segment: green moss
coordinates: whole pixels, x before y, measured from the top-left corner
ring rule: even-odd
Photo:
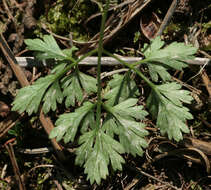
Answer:
[[[80,40],[84,41],[88,40],[89,37],[83,26],[83,22],[91,15],[96,11],[96,6],[89,0],[79,0],[81,1],[73,0],[72,1],[66,0],[57,0],[56,4],[50,8],[46,17],[45,16],[41,16],[39,20],[40,22],[44,22],[52,31],[53,32],[60,35],[67,35],[71,32],[72,35],[74,40]]]
[[[166,28],[164,31],[164,34],[169,34],[181,32],[182,28],[183,27],[181,23],[175,23],[171,22]]]
[[[203,23],[202,26],[202,31],[203,33],[207,31],[207,30],[211,28],[211,21],[210,21],[206,23]]]

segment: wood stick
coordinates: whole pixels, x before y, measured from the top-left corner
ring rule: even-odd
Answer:
[[[16,76],[22,87],[25,86],[29,85],[29,83],[23,72],[19,66],[15,58],[13,53],[10,49],[6,41],[3,36],[3,34],[0,34],[0,46],[3,52],[11,67]]]
[[[17,62],[20,67],[43,67],[52,65],[55,62],[52,60],[44,61],[40,61],[36,59],[33,57],[16,57]],[[195,59],[191,60],[187,60],[186,62],[191,65],[203,65],[207,64],[207,66],[211,66],[211,59],[205,58],[196,57]],[[109,66],[122,65],[117,60],[111,57],[102,57],[101,64],[104,66]],[[92,56],[94,57],[88,57],[83,60],[79,63],[79,65],[84,66],[96,66],[97,64],[97,59],[99,58]],[[143,59],[144,58],[138,57],[121,57],[122,60],[128,63],[132,63],[131,64],[139,61]]]
[[[201,74],[202,79],[209,94],[210,99],[211,97],[211,82],[205,70],[203,70]]]
[[[20,190],[26,190],[23,180],[22,181],[20,172],[15,156],[13,148],[11,144],[9,143],[7,144],[5,144],[5,146],[8,152],[12,165],[15,176],[16,179]]]
[[[163,21],[157,33],[156,32],[156,36],[158,36],[162,35],[163,32],[166,27],[170,21],[175,11],[179,1],[177,0],[173,0],[168,10],[166,15],[165,16]]]

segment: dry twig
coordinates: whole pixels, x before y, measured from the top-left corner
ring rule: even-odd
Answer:
[[[23,180],[21,179],[21,175],[19,169],[15,156],[13,148],[11,144],[12,143],[7,143],[9,144],[5,144],[5,146],[9,154],[10,159],[12,164],[14,173],[15,173],[15,177],[18,183],[19,187],[20,190],[26,190]]]
[[[211,82],[205,70],[204,69],[201,73],[201,76],[207,90],[209,94],[210,99],[211,97]]]
[[[178,2],[178,0],[173,0],[170,7],[167,12],[166,16],[165,16],[163,21],[162,22],[160,27],[157,33],[156,32],[156,36],[160,36],[163,32],[165,28],[168,24],[172,17],[174,12],[175,12]]]
[[[174,186],[169,183],[159,179],[160,178],[157,178],[143,171],[142,170],[141,168],[137,167],[131,167],[133,168],[129,167],[134,170],[134,169],[138,172],[139,172],[143,175],[154,180],[159,182],[175,190],[179,190],[181,189]]]
[[[33,57],[16,57],[16,59],[20,67],[42,67],[47,66],[53,64],[53,61],[39,61]],[[211,66],[211,60],[207,58],[200,58],[198,57],[193,60],[187,60],[186,62],[191,65],[202,65]],[[110,66],[121,65],[121,63],[115,59],[111,57],[102,57],[101,64],[104,66]],[[92,56],[93,57],[88,57],[83,60],[79,63],[79,65],[84,66],[96,66],[98,57]],[[121,55],[121,60],[122,60],[128,63],[132,63],[131,64],[142,60],[144,58],[140,57],[122,57]]]

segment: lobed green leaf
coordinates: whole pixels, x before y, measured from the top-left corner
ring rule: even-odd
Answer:
[[[73,53],[78,50],[78,48],[74,46],[70,47],[72,48],[62,50],[63,53],[68,57],[74,57],[74,54]]]
[[[96,129],[86,133],[80,137],[79,141],[81,145],[80,146],[77,150],[76,153],[77,157],[76,158],[76,164],[80,165],[84,164],[85,170],[86,175],[87,173],[87,179],[89,179],[91,183],[92,184],[95,180],[97,184],[100,184],[101,180],[101,179],[105,179],[108,174],[108,166],[110,162],[112,167],[114,170],[122,170],[122,165],[125,161],[124,160],[120,154],[124,153],[124,149],[122,145],[101,130],[96,130]]]
[[[37,55],[37,58],[40,59],[55,59],[63,60],[68,58],[67,54],[60,49],[52,35],[44,35],[43,38],[43,40],[39,39],[29,39],[25,40],[26,45],[29,50],[33,50],[39,52]]]
[[[50,110],[55,111],[57,107],[57,102],[61,104],[63,100],[63,94],[62,94],[58,80],[56,80],[51,86],[46,93],[43,99],[44,102],[43,107],[43,111],[45,114],[49,112]]]
[[[55,124],[56,124],[56,126],[51,132],[49,137],[51,138],[55,138],[56,136],[56,140],[59,141],[63,138],[65,143],[66,143],[70,141],[74,142],[75,136],[78,130],[78,128],[82,120],[86,115],[87,113],[92,111],[92,110],[95,105],[90,102],[85,102],[81,107],[75,110],[75,112],[69,113],[67,113],[60,115]]]
[[[157,91],[152,90],[151,94],[150,95],[147,100],[147,106],[149,109],[153,117],[158,119],[157,120],[156,124],[160,129],[162,135],[163,135],[167,133],[169,139],[173,139],[177,141],[181,140],[183,138],[182,136],[182,132],[186,133],[190,132],[186,124],[186,120],[189,120],[193,118],[189,111],[186,107],[183,106],[183,103],[190,103],[192,99],[192,98],[187,90],[181,90],[181,85],[178,84],[173,82],[174,83],[169,83],[161,85],[158,85],[156,88]]]
[[[144,128],[145,125],[141,122],[135,120],[143,120],[147,114],[147,112],[143,110],[142,111],[142,106],[135,106],[136,102],[137,104],[138,99],[133,99],[131,98],[113,107],[111,107],[108,105],[104,105],[106,110],[110,113],[105,120],[103,124],[103,130],[105,130],[108,135],[114,136],[114,134],[118,135],[120,142],[123,146],[125,150],[125,152],[130,153],[135,156],[136,154],[141,155],[143,154],[143,149],[141,148],[145,148],[147,147],[147,143],[144,137],[149,134],[148,133]]]
[[[87,177],[87,179],[89,179],[91,184],[93,184],[95,180],[97,184],[100,184],[101,180],[102,179],[106,179],[106,178],[108,174],[108,167],[109,161],[106,157],[103,147],[101,139],[97,135],[95,145],[92,152],[91,153],[88,158],[84,165],[85,169],[84,173],[88,174]]]
[[[87,132],[80,136],[79,141],[80,142],[78,142],[80,146],[76,149],[76,156],[77,154],[75,161],[76,164],[81,166],[86,162],[90,155],[93,151],[93,146],[95,139],[95,135],[96,131],[94,130]]]
[[[13,105],[12,109],[13,111],[17,111],[20,113],[24,112],[25,111],[30,115],[34,112],[35,114],[38,110],[39,106],[44,94],[49,86],[54,82],[55,78],[55,76],[53,75],[48,75],[48,76],[40,78],[36,81],[33,85],[24,87],[19,90],[17,95],[15,99],[12,104]]]
[[[76,71],[72,73],[71,74],[71,75],[64,77],[61,82],[62,84],[62,88],[64,89],[63,94],[65,98],[66,96],[65,102],[65,106],[68,107],[71,105],[74,106],[76,101],[81,102],[83,99],[83,89],[88,94],[90,94],[97,91],[97,87],[96,86],[97,82],[96,79],[81,72]]]
[[[117,104],[127,99],[128,98],[134,98],[140,95],[138,88],[136,85],[135,81],[131,79],[129,74],[123,75],[125,76],[116,74],[113,77],[113,79],[109,81],[108,86],[105,91],[106,91],[104,95],[103,94],[103,98],[107,100],[106,103],[108,105],[112,106]]]
[[[79,72],[79,79],[83,88],[87,94],[94,93],[92,92],[97,92],[97,80],[94,78],[81,72]]]
[[[142,49],[147,60],[147,64],[149,68],[149,73],[153,81],[157,82],[158,80],[158,76],[160,76],[163,81],[166,81],[172,79],[167,71],[170,68],[180,70],[188,66],[185,62],[185,61],[189,59],[193,59],[195,57],[193,56],[196,52],[197,50],[198,49],[190,45],[185,45],[184,43],[180,43],[174,42],[167,46],[163,48],[164,43],[165,42],[161,41],[160,37],[158,37],[151,41],[153,42],[149,45],[145,44],[143,49]]]
[[[88,131],[89,131],[89,127],[90,128],[93,130],[95,127],[95,116],[94,112],[88,112],[82,121],[81,126],[81,130],[79,131],[83,134]]]

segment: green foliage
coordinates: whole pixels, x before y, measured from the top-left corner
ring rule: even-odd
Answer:
[[[150,112],[154,118],[157,118],[157,122],[156,124],[158,128],[159,126],[162,136],[166,133],[168,134],[169,139],[173,139],[177,141],[182,140],[182,132],[186,133],[190,132],[185,122],[189,119],[193,119],[192,115],[190,114],[188,109],[182,105],[183,101],[185,103],[191,103],[192,98],[190,95],[189,91],[185,90],[181,90],[180,91],[181,87],[179,84],[172,82],[173,83],[168,83],[161,85],[156,86],[156,90],[153,90],[147,100],[147,105],[150,111]]]
[[[166,81],[171,79],[171,77],[167,70],[169,68],[180,70],[188,66],[185,62],[185,60],[192,59],[193,59],[193,54],[195,54],[197,50],[198,49],[190,45],[185,45],[184,43],[180,43],[174,42],[167,46],[163,48],[165,42],[161,41],[160,37],[156,37],[152,42],[150,46],[146,44],[145,44],[143,49],[145,57],[146,57],[146,62],[148,65],[149,69],[149,73],[153,81],[157,82],[158,80],[158,76],[160,76],[163,81]]]
[[[13,128],[8,131],[8,134],[13,135],[16,137],[18,138],[16,139],[18,139],[23,136],[23,127],[24,127],[22,123],[21,122],[17,122]]]
[[[143,110],[143,106],[135,106],[138,100],[139,99],[130,98],[126,100],[113,107],[111,107],[107,105],[105,105],[106,110],[110,113],[103,124],[103,129],[112,137],[114,137],[114,133],[115,134],[119,136],[120,143],[124,146],[125,152],[130,153],[135,156],[137,154],[141,156],[143,154],[142,147],[145,148],[147,147],[147,143],[144,138],[148,133],[144,128],[145,125],[141,122],[136,120],[143,120],[147,114],[147,112]]]
[[[43,40],[37,39],[29,39],[25,40],[25,42],[27,46],[28,49],[31,50],[37,51],[40,53],[37,53],[36,57],[39,59],[50,59],[50,58],[54,59],[56,58],[62,60],[67,58],[68,56],[63,52],[62,51],[57,44],[53,36],[49,35],[44,35],[43,38]]]
[[[84,168],[85,166],[85,173],[88,174],[87,178],[90,179],[91,185],[95,180],[99,185],[100,183],[102,178],[105,179],[108,174],[108,166],[110,162],[114,171],[118,169],[118,170],[122,170],[122,165],[125,161],[124,160],[120,154],[124,153],[124,149],[122,145],[114,139],[112,138],[108,135],[104,133],[101,129],[98,132],[95,128],[94,130],[88,132],[81,136],[79,140],[80,147],[77,150],[76,164],[78,164],[82,166],[85,161]]]
[[[44,102],[43,107],[43,111],[44,113],[48,113],[50,110],[55,111],[57,107],[57,102],[61,104],[63,100],[63,94],[60,88],[59,82],[57,79],[48,90],[45,95],[43,99]]]
[[[112,106],[125,100],[128,98],[136,97],[140,95],[138,88],[134,80],[131,80],[130,73],[130,72],[125,75],[120,75],[116,74],[114,75],[112,80],[109,81],[106,90],[105,88],[105,93],[103,97],[105,99],[107,99],[107,104]]]
[[[203,23],[202,26],[202,32],[205,33],[211,28],[211,21],[210,21],[206,23]],[[211,7],[211,6],[210,5],[210,7]]]
[[[141,35],[142,34],[138,31],[134,33],[136,34],[135,35],[133,41],[135,43],[138,41]]]
[[[74,141],[75,136],[77,132],[79,125],[88,112],[92,112],[91,111],[95,105],[89,102],[85,102],[81,107],[75,110],[75,112],[71,113],[64,114],[60,115],[59,119],[56,122],[56,126],[52,131],[50,135],[50,138],[52,138],[56,137],[57,142],[63,138],[64,138],[64,142],[66,143],[70,141]]]
[[[97,9],[95,5],[89,0],[56,0],[54,5],[53,6],[50,4],[46,6],[46,8],[45,12],[49,14],[45,15],[42,15],[39,19],[40,24],[41,23],[45,23],[46,26],[53,32],[60,35],[67,35],[71,32],[72,35],[74,40],[83,41],[87,41],[89,36],[88,35],[86,30],[85,29],[83,24],[86,20],[90,16],[95,13]],[[39,28],[36,32],[38,35],[42,32],[40,30]]]
[[[146,137],[149,133],[145,128],[144,120],[148,114],[138,102],[140,94],[139,89],[134,79],[136,74],[144,80],[152,89],[147,101],[147,106],[153,118],[157,120],[156,125],[160,130],[162,135],[167,134],[169,138],[178,141],[182,139],[182,132],[187,133],[189,131],[185,121],[192,119],[192,115],[183,103],[187,104],[191,102],[192,98],[187,90],[182,90],[180,85],[174,82],[155,85],[133,66],[141,63],[139,62],[133,65],[128,64],[111,54],[111,55],[130,69],[126,74],[122,75],[117,74],[108,82],[106,87],[101,92],[101,86],[100,73],[97,74],[98,80],[80,71],[77,64],[82,58],[77,59],[72,53],[77,49],[74,47],[68,50],[61,50],[52,36],[44,36],[43,39],[25,40],[29,49],[38,51],[38,58],[43,59],[53,58],[58,60],[50,75],[38,79],[33,85],[20,89],[13,103],[13,110],[21,112],[26,111],[29,115],[37,112],[41,103],[43,103],[43,111],[47,114],[50,110],[55,111],[58,103],[61,104],[65,99],[65,107],[71,107],[72,112],[61,114],[55,123],[56,127],[51,131],[50,138],[56,138],[57,141],[64,140],[65,143],[72,142],[78,143],[78,147],[76,150],[76,158],[75,163],[85,168],[85,172],[90,182],[100,184],[101,180],[106,178],[109,173],[109,164],[115,172],[115,170],[122,170],[122,165],[125,161],[122,154],[126,153],[142,156],[147,145]],[[171,79],[167,69],[181,69],[187,66],[185,60],[193,58],[196,48],[175,42],[163,48],[164,42],[159,38],[155,38],[148,47],[144,46],[145,51],[144,54],[146,58],[142,62],[148,65],[150,75],[153,81],[158,81],[159,75],[164,82]]]
[[[144,128],[144,124],[135,120],[145,119],[144,118],[147,114],[147,112],[143,111],[141,106],[135,106],[137,99],[129,99],[113,107],[105,104],[104,106],[108,113],[108,118],[103,122],[103,126],[98,131],[98,128],[94,126],[91,131],[88,131],[81,136],[79,140],[80,147],[76,151],[77,156],[76,159],[76,164],[82,165],[84,164],[85,169],[85,173],[87,173],[91,183],[95,181],[99,184],[102,177],[104,180],[108,174],[108,166],[110,162],[113,170],[122,170],[122,165],[124,162],[124,160],[120,154],[125,153],[131,153],[135,156],[136,154],[140,155],[144,154],[143,153],[142,147],[146,147],[147,143],[144,138],[148,133]],[[115,133],[118,137],[118,141],[114,138],[113,133]]]
[[[19,111],[19,113],[23,113],[25,110],[30,116],[33,112],[35,113],[37,112],[44,94],[49,86],[53,83],[55,79],[55,75],[48,75],[48,76],[40,78],[36,81],[33,85],[24,87],[25,88],[20,89],[13,103],[12,102],[13,108],[12,106],[12,111]]]
[[[95,181],[99,184],[102,177],[104,180],[108,174],[108,165],[111,163],[113,170],[121,170],[124,160],[120,154],[125,153],[130,153],[135,156],[136,154],[140,155],[144,154],[142,148],[147,147],[147,143],[144,137],[149,133],[144,128],[144,124],[135,120],[143,120],[148,113],[142,109],[142,106],[135,106],[138,100],[136,99],[127,99],[127,100],[113,107],[105,104],[104,106],[108,113],[109,119],[105,119],[102,128],[97,127],[94,117],[94,109],[95,105],[89,102],[85,102],[81,107],[75,110],[75,112],[61,115],[56,122],[56,127],[51,131],[50,138],[56,137],[57,141],[63,138],[65,143],[70,141],[74,141],[75,136],[80,127],[84,129],[80,131],[84,134],[79,138],[79,147],[76,152],[76,164],[84,165],[85,169],[85,173],[87,173],[91,183]],[[113,137],[114,132],[119,137],[117,142]]]
[[[83,99],[83,92],[82,87],[86,93],[89,94],[97,91],[97,85],[96,87],[97,82],[98,81],[94,78],[81,72],[77,72],[79,71],[77,70],[70,75],[63,78],[61,82],[62,84],[62,88],[64,89],[63,93],[66,98],[65,103],[66,107],[69,107],[70,105],[74,106],[75,105],[75,101],[81,102]]]

